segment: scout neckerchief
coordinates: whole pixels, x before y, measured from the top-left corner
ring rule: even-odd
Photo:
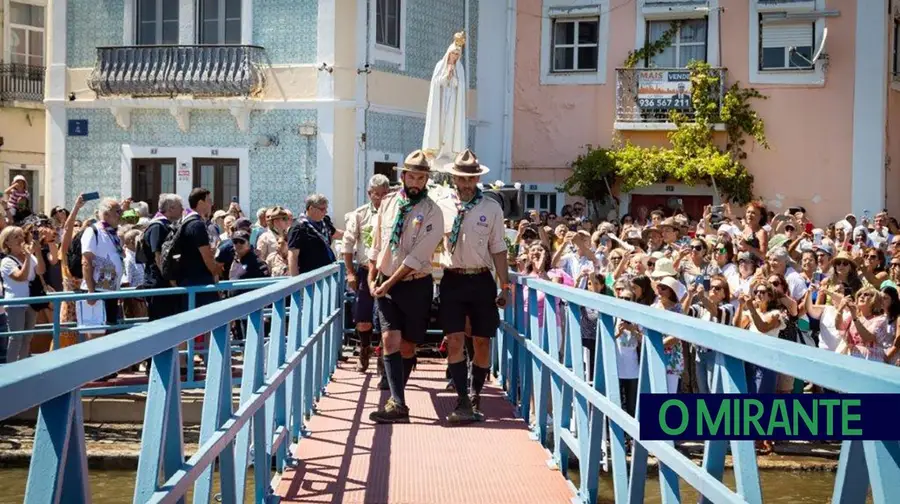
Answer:
[[[414,196],[408,196],[405,187],[399,191],[399,209],[393,226],[393,230],[390,242],[391,250],[396,251],[399,245],[402,233],[404,221],[406,216],[413,208],[417,204],[425,198],[427,194],[427,188],[420,191],[418,195]]]
[[[449,240],[449,251],[451,255],[456,247],[461,229],[462,222],[467,212],[473,208],[482,200],[483,196],[482,190],[480,188],[476,188],[476,192],[473,198],[469,201],[464,203],[459,201],[456,204],[458,212],[454,220]]]

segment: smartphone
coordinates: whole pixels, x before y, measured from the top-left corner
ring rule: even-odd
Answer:
[[[805,225],[805,231],[807,234],[811,234],[814,228],[812,222],[807,222]]]
[[[238,203],[238,198],[237,196],[233,196],[231,200],[232,202],[237,203]]]
[[[709,292],[710,288],[710,278],[704,276],[703,279],[702,284],[705,291]]]
[[[818,285],[825,278],[825,274],[820,272],[816,272],[813,276],[813,284]]]
[[[801,212],[801,208],[799,207],[790,207],[788,210],[788,211],[790,215],[794,215],[799,212]]]
[[[32,231],[32,236],[34,241],[40,241],[40,234],[39,230],[35,229],[33,230]]]
[[[88,193],[83,193],[82,196],[82,200],[85,202],[99,199],[100,197],[98,192],[92,192]]]

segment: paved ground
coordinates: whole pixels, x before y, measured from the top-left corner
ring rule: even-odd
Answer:
[[[488,418],[486,423],[451,429],[443,419],[455,406],[455,393],[445,392],[444,364],[423,364],[413,374],[406,394],[414,421],[406,425],[374,425],[367,416],[386,396],[375,388],[375,374],[361,375],[350,370],[352,363],[339,369],[309,426],[313,435],[299,444],[296,455],[302,462],[296,470],[285,474],[277,492],[288,502],[321,503],[492,503],[569,503],[572,495],[561,473],[547,469],[547,455],[538,444],[530,441],[525,424],[513,416],[513,409],[496,388],[490,387],[484,397],[482,406]]]

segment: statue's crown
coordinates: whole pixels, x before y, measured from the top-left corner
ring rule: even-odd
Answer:
[[[466,35],[464,31],[459,31],[461,32],[457,32],[454,36],[454,44],[459,48],[463,48],[466,42]]]

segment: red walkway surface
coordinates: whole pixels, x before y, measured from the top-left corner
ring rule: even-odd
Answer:
[[[477,504],[569,503],[573,496],[561,473],[547,468],[548,454],[538,443],[530,440],[525,423],[514,417],[512,407],[493,384],[486,385],[481,402],[487,422],[459,427],[449,427],[444,418],[455,407],[456,393],[445,391],[444,363],[422,361],[411,377],[406,393],[413,423],[397,425],[376,425],[368,419],[369,415],[389,394],[376,389],[378,379],[373,368],[366,376],[353,371],[355,362],[341,364],[318,407],[318,413],[307,423],[312,437],[302,439],[297,448],[298,468],[285,473],[276,493],[288,502],[319,503],[423,504]]]

